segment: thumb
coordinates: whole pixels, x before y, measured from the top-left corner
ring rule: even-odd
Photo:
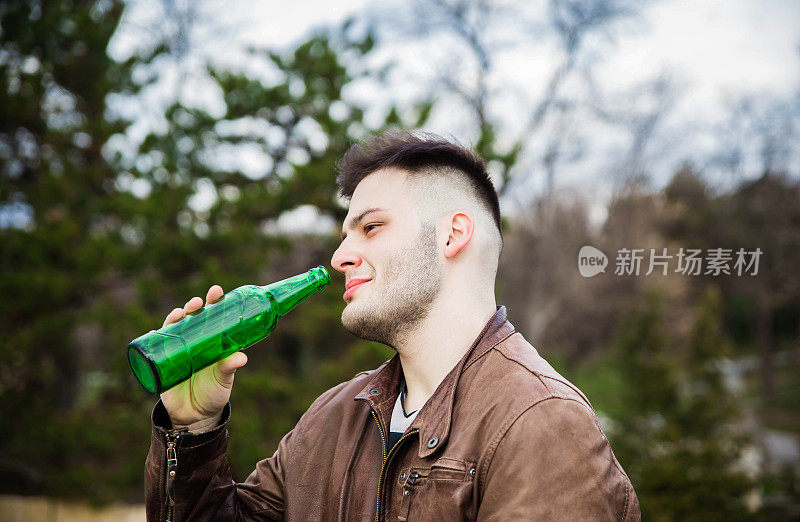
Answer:
[[[246,364],[248,359],[246,354],[240,351],[234,353],[217,363],[215,370],[219,381],[223,384],[230,386],[233,380],[233,376],[236,370]]]

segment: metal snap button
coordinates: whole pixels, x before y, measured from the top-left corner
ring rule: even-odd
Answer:
[[[430,448],[434,448],[438,443],[438,438],[434,437],[427,442],[427,446]]]
[[[476,469],[475,468],[471,468],[469,471],[469,475],[474,478],[476,473]]]
[[[170,477],[174,477],[176,474],[177,473],[173,470],[172,469],[169,473]]]
[[[371,391],[370,389],[370,394],[374,396],[381,394],[379,389],[372,389]]]
[[[403,494],[405,495],[403,496],[408,496],[410,495],[410,491],[406,490],[405,490]]]

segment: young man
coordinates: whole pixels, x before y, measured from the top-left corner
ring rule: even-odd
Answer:
[[[153,413],[152,442],[146,465],[147,512],[150,520],[461,520],[640,520],[638,501],[630,481],[615,458],[591,405],[582,393],[545,362],[506,319],[506,309],[495,305],[494,284],[502,243],[498,199],[481,159],[469,150],[431,135],[397,132],[380,135],[350,149],[340,165],[339,186],[350,202],[341,242],[330,263],[346,277],[342,323],[353,334],[392,346],[398,354],[375,370],[363,372],[322,394],[281,442],[273,456],[260,462],[244,483],[234,483],[226,460],[228,403],[235,370],[245,364],[246,356],[240,351],[163,394]],[[165,323],[173,322],[204,305],[198,296],[168,315]],[[221,287],[211,287],[205,301],[214,303],[222,294]]]

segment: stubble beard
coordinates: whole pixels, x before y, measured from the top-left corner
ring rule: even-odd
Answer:
[[[436,255],[435,230],[433,224],[425,224],[422,228],[416,244],[399,252],[387,266],[382,280],[389,284],[378,293],[373,290],[368,301],[347,306],[342,315],[342,325],[351,333],[363,339],[382,343],[394,348],[414,327],[427,317],[431,306],[438,296],[441,286],[441,271]]]

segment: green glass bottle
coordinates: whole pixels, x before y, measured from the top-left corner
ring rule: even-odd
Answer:
[[[138,337],[129,344],[127,351],[129,362],[134,374],[143,387],[152,393],[159,394],[187,379],[194,373],[218,361],[239,350],[245,349],[269,335],[273,330],[278,319],[285,315],[307,297],[330,283],[330,276],[324,267],[320,266],[305,273],[265,286],[248,285],[242,286],[225,294],[222,299],[177,322]]]

